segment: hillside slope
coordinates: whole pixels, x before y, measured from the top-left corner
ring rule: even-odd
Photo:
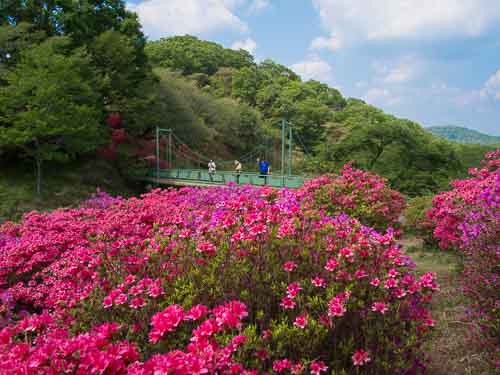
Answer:
[[[426,128],[433,134],[441,138],[447,139],[451,141],[467,144],[480,144],[484,145],[495,144],[500,144],[500,136],[494,136],[485,134],[475,130],[462,127],[454,126],[433,126],[433,127]]]

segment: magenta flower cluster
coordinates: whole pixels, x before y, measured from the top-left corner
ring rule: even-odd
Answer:
[[[47,374],[69,372],[79,374],[231,374],[352,372],[361,367],[372,373],[410,371],[418,361],[419,345],[434,324],[427,307],[437,286],[434,274],[415,275],[407,258],[396,243],[393,229],[381,233],[346,214],[344,208],[331,212],[332,205],[322,209],[321,178],[297,191],[234,185],[204,189],[156,190],[139,198],[120,199],[105,207],[99,204],[41,214],[34,212],[25,216],[19,224],[7,223],[0,228],[0,315],[4,318],[0,331],[0,373]],[[340,178],[351,184],[332,198],[355,209],[363,190],[387,189],[374,178],[346,166]],[[382,209],[383,203],[370,200],[380,222],[384,216],[388,228],[397,216]],[[378,187],[362,183],[367,178]],[[385,203],[390,195],[379,195]]]
[[[500,321],[499,310],[500,270],[498,266],[500,262],[500,149],[487,154],[481,168],[471,169],[469,179],[459,180],[452,182],[452,190],[437,195],[433,200],[433,206],[427,213],[427,224],[432,228],[434,237],[443,249],[456,249],[463,254],[462,290],[470,299],[470,317],[477,325],[479,338],[484,348],[493,353],[500,347],[499,334]]]
[[[353,169],[353,162],[345,165],[338,175],[324,175],[306,182],[303,191],[305,199],[309,205],[326,211],[331,215],[345,213],[376,229],[385,229],[389,226],[393,226],[397,223],[405,204],[403,196],[398,192],[389,188],[385,179],[375,174],[358,169]]]

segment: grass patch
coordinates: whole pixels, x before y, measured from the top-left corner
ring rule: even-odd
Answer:
[[[24,213],[34,210],[45,211],[63,207],[74,207],[94,193],[98,187],[113,195],[131,196],[140,191],[123,179],[112,165],[104,161],[90,159],[67,163],[60,163],[54,162],[46,163],[42,172],[42,195],[37,195],[35,189],[35,177],[33,165],[29,162],[6,162],[0,163],[0,223],[9,220],[18,221]]]

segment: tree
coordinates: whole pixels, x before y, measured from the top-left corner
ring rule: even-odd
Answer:
[[[140,29],[140,24],[136,14],[127,10],[123,0],[87,0],[83,1],[67,0],[32,0],[28,1],[18,0],[8,0],[8,5],[0,17],[0,25],[8,24],[15,26],[24,22],[32,24],[35,30],[43,31],[49,36],[71,36],[71,42],[76,46],[89,45],[95,37],[104,32],[110,30],[118,31],[136,39],[138,44],[142,43],[142,48],[145,42],[144,37]]]
[[[146,52],[153,66],[158,66],[179,71],[184,75],[191,75],[195,73],[204,73],[209,75],[213,75],[222,67],[238,69],[253,64],[253,57],[246,51],[242,50],[236,51],[231,49],[227,49],[218,44],[213,42],[203,41],[193,36],[186,35],[167,38],[163,38],[157,41],[148,42],[146,48]]]
[[[80,153],[93,150],[100,141],[102,112],[99,97],[96,93],[93,77],[95,73],[91,68],[89,57],[81,48],[65,55],[69,42],[67,38],[53,37],[36,47],[22,53],[20,61],[12,71],[7,74],[6,79],[8,84],[0,89],[0,146],[20,148],[36,162],[37,192],[41,193],[42,163],[48,160],[65,160]]]
[[[392,186],[403,192],[413,196],[435,192],[445,187],[448,181],[457,174],[462,167],[453,145],[435,138],[417,124],[408,120],[399,119],[384,112],[361,101],[349,99],[346,107],[333,115],[332,123],[322,144],[318,145],[316,149],[317,155],[316,159],[322,171],[329,171],[337,169],[350,160],[355,160],[357,166],[374,172],[388,178]]]
[[[20,53],[24,50],[43,41],[46,37],[45,32],[36,30],[32,24],[26,23],[21,23],[16,26],[8,25],[0,26],[0,70],[2,66],[5,72],[16,64],[20,56]],[[1,72],[0,74],[0,80],[1,78]]]
[[[256,106],[257,102],[257,96],[259,89],[260,85],[259,78],[259,72],[258,67],[254,65],[255,66],[245,67],[236,71],[233,75],[232,82],[232,96],[243,101],[252,106]]]

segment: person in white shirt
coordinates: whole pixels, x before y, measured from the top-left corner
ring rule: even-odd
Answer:
[[[217,173],[216,172],[216,165],[214,161],[212,160],[210,160],[208,164],[208,171],[210,179],[211,180],[212,180],[213,174]]]
[[[241,163],[237,160],[234,161],[235,168],[236,180],[237,184],[239,184],[240,175],[241,173],[242,167]]]

